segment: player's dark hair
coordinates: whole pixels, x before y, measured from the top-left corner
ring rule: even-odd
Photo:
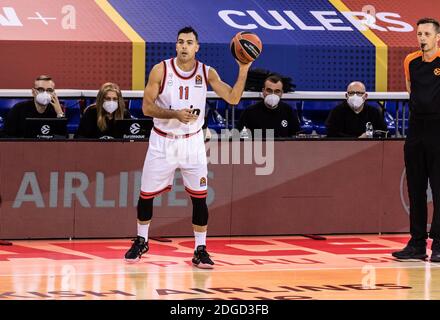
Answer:
[[[265,83],[267,81],[273,82],[271,83],[283,82],[282,78],[279,76],[275,74],[273,74],[271,75],[265,79]]]
[[[195,36],[197,43],[198,41],[198,34],[191,26],[187,26],[183,28],[178,31],[177,39],[179,35],[183,33],[187,34],[188,33],[193,33]]]
[[[435,29],[437,33],[440,33],[440,24],[436,19],[432,18],[423,18],[417,21],[417,26],[419,26],[421,24],[426,24],[430,23],[433,24]]]
[[[279,82],[281,82],[283,86],[283,90],[284,89],[284,85],[283,80],[278,74],[274,73],[271,74],[271,75],[266,78],[263,84],[263,90],[266,86],[266,82],[268,81],[275,84]]]

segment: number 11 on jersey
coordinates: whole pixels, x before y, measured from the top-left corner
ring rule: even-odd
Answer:
[[[180,86],[179,89],[179,96],[180,100],[188,100],[189,96],[189,87],[187,86],[183,87],[185,86]]]

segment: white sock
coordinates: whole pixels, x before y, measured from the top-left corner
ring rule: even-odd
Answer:
[[[206,238],[207,232],[198,232],[194,231],[195,243],[195,251],[199,245],[205,245],[206,247]]]
[[[146,243],[148,240],[148,233],[150,224],[140,224],[138,221],[137,226],[138,236],[144,237]]]

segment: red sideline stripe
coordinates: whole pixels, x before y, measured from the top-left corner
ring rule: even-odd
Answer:
[[[161,193],[166,192],[171,190],[172,186],[170,185],[159,191],[153,192],[145,192],[141,191],[140,193],[140,197],[143,199],[151,199],[151,198],[156,196]]]

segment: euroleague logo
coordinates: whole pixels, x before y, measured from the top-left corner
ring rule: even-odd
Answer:
[[[402,205],[407,214],[409,215],[410,210],[409,209],[409,198],[407,188],[406,169],[404,168],[401,176],[400,183],[400,196]],[[431,221],[432,217],[433,207],[433,203],[432,192],[430,184],[428,183],[427,195],[428,217],[428,221]],[[429,222],[427,226],[430,226]]]
[[[130,130],[131,134],[138,134],[140,131],[140,124],[138,123],[134,123],[130,126]]]
[[[41,133],[45,135],[50,133],[50,126],[48,125],[43,125],[40,130],[41,130]]]
[[[434,71],[433,70],[435,76],[440,76],[440,68],[435,68]]]

